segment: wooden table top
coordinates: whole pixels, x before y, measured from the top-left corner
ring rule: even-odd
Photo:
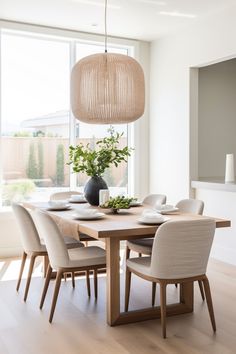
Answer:
[[[133,207],[127,210],[122,210],[117,214],[112,214],[110,210],[104,209],[97,207],[98,211],[106,213],[104,219],[94,220],[76,220],[73,216],[75,209],[92,208],[89,204],[76,204],[71,204],[71,209],[64,211],[49,211],[49,213],[57,217],[65,220],[77,225],[78,227],[78,231],[98,239],[109,238],[117,238],[121,240],[143,237],[150,237],[154,235],[159,225],[146,225],[142,224],[138,221],[144,209],[149,207],[140,206],[138,207]],[[210,218],[207,216],[183,214],[177,212],[175,213],[164,216],[172,220],[195,220],[205,218]],[[217,228],[226,227],[230,227],[231,223],[230,220],[211,217],[211,218],[215,219]],[[38,203],[27,203],[27,207],[45,208],[48,204]]]

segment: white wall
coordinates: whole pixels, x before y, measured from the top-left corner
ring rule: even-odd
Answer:
[[[198,67],[236,57],[236,20],[236,5],[228,10],[195,22],[191,27],[184,29],[180,32],[153,42],[151,46],[150,99],[150,192],[156,191],[167,194],[169,201],[175,203],[180,199],[189,196],[191,175],[197,174],[197,161],[189,161],[190,157],[190,107],[189,103],[191,94],[190,89],[190,67]],[[216,257],[232,263],[231,251],[236,249],[236,240],[233,228],[225,230],[218,230],[214,245],[219,252],[213,253]],[[214,195],[199,194],[205,201],[207,213],[214,217],[216,201],[218,206],[218,216],[229,217],[236,224],[236,210],[233,203],[225,214],[224,206],[220,202],[221,195],[213,191]],[[221,255],[222,244],[218,238],[223,237],[224,248]],[[195,128],[197,133],[196,123],[194,123]],[[198,154],[193,154],[196,159]],[[230,197],[226,195],[226,200]]]
[[[145,79],[145,110],[144,114],[142,118],[137,120],[134,124],[134,144],[135,148],[134,155],[134,174],[133,178],[134,182],[134,195],[141,199],[145,197],[149,192],[149,113],[149,100],[150,72],[149,68],[150,58],[150,43],[141,41],[139,43],[139,48],[138,59],[144,71]]]
[[[196,21],[194,25],[177,33],[153,42],[151,46],[150,97],[150,190],[166,193],[170,201],[175,202],[179,199],[188,196],[190,187],[189,182],[190,178],[189,163],[189,132],[190,126],[189,122],[190,72],[190,67],[197,67],[228,58],[236,57],[236,42],[235,38],[236,28],[236,5],[229,10],[217,14],[213,17],[206,17],[200,21]]]
[[[225,157],[227,153],[234,153],[236,157],[236,141],[235,137],[236,131],[236,59],[231,59],[223,62],[208,66],[199,69],[199,110],[198,143],[199,148],[198,157],[198,169],[199,177],[224,177],[225,171]]]

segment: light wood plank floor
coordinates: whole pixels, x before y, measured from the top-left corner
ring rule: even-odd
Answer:
[[[91,300],[87,297],[85,280],[81,278],[76,280],[76,289],[72,289],[70,280],[62,283],[53,324],[48,324],[48,318],[54,281],[52,281],[43,311],[38,310],[43,280],[38,274],[41,266],[39,263],[30,288],[27,304],[23,302],[23,291],[26,280],[22,280],[22,287],[19,294],[15,291],[16,281],[7,276],[8,272],[18,274],[18,263],[14,270],[13,260],[0,261],[0,354],[98,354],[147,354],[151,353],[190,354],[223,354],[236,353],[236,267],[214,260],[210,261],[208,273],[211,284],[217,324],[217,333],[213,335],[208,315],[206,304],[202,302],[197,283],[195,287],[195,313],[167,319],[167,340],[162,339],[161,334],[160,319],[110,328],[106,323],[105,304],[105,275],[100,275],[99,280],[99,294],[98,301],[94,301],[92,280],[91,278],[92,292]],[[150,306],[151,300],[151,284],[139,279],[134,275],[131,290],[131,309]],[[168,287],[168,298],[171,303],[177,299],[178,292],[173,285]],[[124,277],[121,273],[122,286],[124,284]]]

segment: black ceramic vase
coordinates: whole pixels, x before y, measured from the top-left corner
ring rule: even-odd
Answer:
[[[92,176],[86,184],[84,190],[84,195],[89,204],[93,205],[94,206],[98,206],[99,204],[99,190],[104,189],[108,189],[108,187],[106,183],[103,179],[102,177],[94,176],[93,178]]]

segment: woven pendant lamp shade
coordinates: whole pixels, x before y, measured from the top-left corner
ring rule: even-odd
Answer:
[[[125,55],[113,53],[105,53],[101,54],[96,54],[88,56],[82,59],[74,66],[71,76],[71,105],[74,116],[79,120],[86,123],[95,124],[115,124],[132,122],[141,117],[144,111],[145,97],[145,88],[143,71],[139,63],[134,59]]]

